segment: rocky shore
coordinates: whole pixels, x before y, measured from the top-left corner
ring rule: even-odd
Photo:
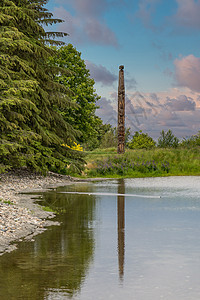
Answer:
[[[26,170],[17,170],[3,174],[0,174],[0,255],[13,250],[17,248],[15,242],[24,239],[33,239],[34,235],[38,234],[44,231],[48,225],[59,225],[52,220],[48,220],[54,217],[54,213],[45,211],[38,205],[34,203],[31,195],[20,194],[26,192],[40,191],[58,186],[72,184],[73,180],[72,177],[59,175],[50,172],[46,177],[31,173]]]

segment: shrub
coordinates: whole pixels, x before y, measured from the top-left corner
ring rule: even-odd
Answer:
[[[185,138],[181,141],[180,146],[183,147],[193,147],[200,146],[200,131],[195,135],[194,135],[187,139]]]
[[[179,142],[178,138],[173,135],[171,130],[168,130],[165,134],[165,132],[163,129],[160,134],[160,137],[159,137],[157,146],[161,148],[177,148],[179,143]]]
[[[154,148],[156,144],[154,140],[146,133],[146,134],[141,131],[136,131],[134,135],[133,136],[132,140],[128,143],[128,147],[131,149],[149,149]]]

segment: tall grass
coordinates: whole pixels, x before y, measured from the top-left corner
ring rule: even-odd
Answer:
[[[157,148],[150,150],[128,150],[123,154],[118,155],[113,147],[112,149],[99,149],[93,152],[88,153],[86,159],[88,163],[86,172],[88,176],[95,177],[99,176],[106,177],[104,176],[115,177],[140,177],[159,176],[182,175],[200,175],[200,148],[186,149],[165,149]]]

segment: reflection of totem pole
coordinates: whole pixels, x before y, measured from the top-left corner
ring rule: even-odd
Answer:
[[[125,253],[125,197],[123,196],[118,196],[117,207],[118,205],[118,257],[119,271],[119,275],[120,281],[123,281],[124,273]],[[118,194],[125,194],[125,184],[123,179],[119,181],[118,186]]]
[[[124,153],[125,151],[125,94],[124,75],[124,66],[119,66],[119,76],[118,95],[118,153]]]

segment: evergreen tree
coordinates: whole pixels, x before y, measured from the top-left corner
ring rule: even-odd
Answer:
[[[67,34],[52,32],[45,32],[41,24],[50,25],[54,23],[61,22],[61,20],[52,18],[52,14],[42,6],[48,2],[45,0],[2,0],[0,4],[0,153],[1,171],[11,167],[16,167],[27,166],[37,170],[60,170],[73,165],[76,169],[80,171],[83,161],[79,152],[73,151],[68,147],[73,143],[76,132],[71,125],[64,120],[62,112],[71,105],[67,88],[54,80],[55,75],[64,71],[58,67],[52,67],[47,62],[48,58],[56,53],[46,44],[63,44],[50,38],[61,37]]]

